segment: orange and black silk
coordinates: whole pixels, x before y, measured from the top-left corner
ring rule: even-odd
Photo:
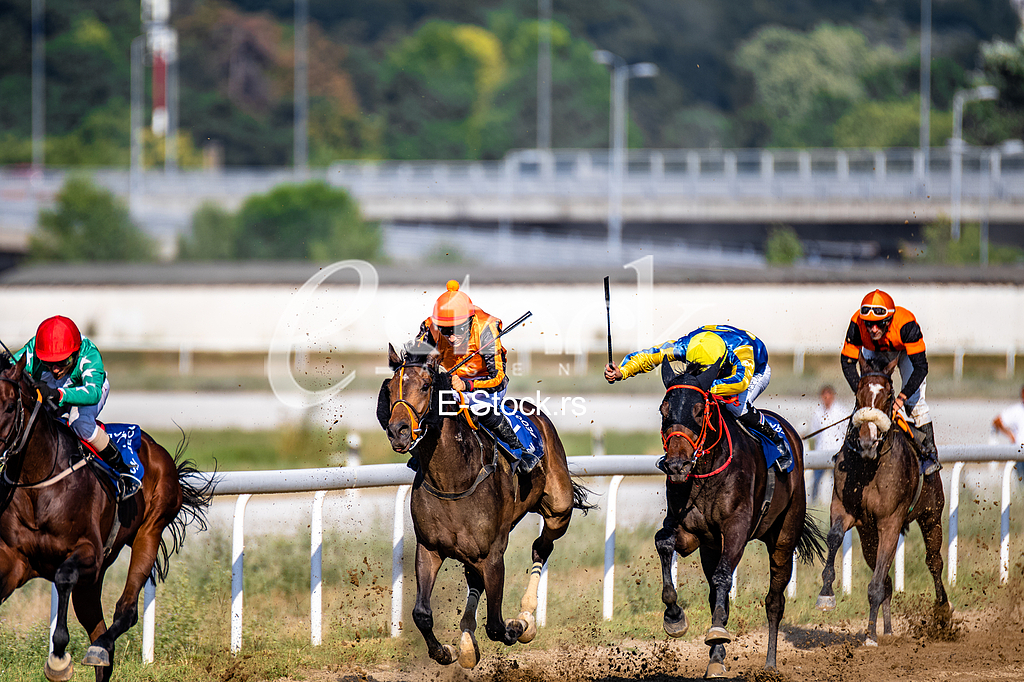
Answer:
[[[455,366],[464,358],[481,348],[485,349],[474,356],[455,371],[455,375],[460,377],[466,385],[466,391],[482,390],[490,393],[504,389],[508,382],[505,367],[506,350],[498,337],[502,323],[500,319],[492,316],[478,307],[474,307],[470,318],[471,326],[466,339],[454,348],[447,338],[442,335],[430,316],[422,322],[416,339],[441,351],[441,366],[447,369]],[[488,346],[493,338],[494,342]]]
[[[918,390],[927,376],[928,368],[925,345],[921,328],[914,315],[907,309],[897,306],[891,322],[882,338],[878,341],[874,341],[859,313],[855,313],[850,322],[841,354],[843,372],[852,390],[856,391],[859,380],[857,362],[862,348],[879,353],[897,353],[905,351],[913,367],[910,377],[905,379],[901,392],[906,396],[911,396]]]

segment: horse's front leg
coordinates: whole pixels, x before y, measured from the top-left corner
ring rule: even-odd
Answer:
[[[97,582],[91,584],[79,583],[72,592],[72,602],[79,621],[86,631],[91,642],[95,645],[96,641],[105,634],[107,630],[104,620],[102,600],[103,575]],[[106,682],[110,679],[112,672],[112,654],[106,657],[107,662],[101,665],[96,663],[94,645],[90,647],[82,661],[84,665],[94,665],[96,682]],[[106,650],[102,650],[106,656]]]
[[[474,668],[481,658],[478,643],[475,637],[475,632],[477,625],[477,613],[479,600],[484,588],[483,579],[472,567],[465,566],[465,574],[468,590],[466,605],[460,622],[459,661],[460,666],[467,669]]]
[[[836,599],[833,587],[835,576],[835,557],[842,544],[845,534],[853,525],[853,518],[833,499],[833,507],[831,515],[831,526],[825,542],[829,551],[822,572],[822,587],[815,606],[821,611],[832,611],[836,606]]]
[[[73,665],[70,654],[66,651],[70,638],[67,623],[69,601],[71,593],[79,579],[82,566],[78,556],[72,555],[59,566],[54,577],[54,585],[56,589],[58,598],[56,618],[52,640],[52,650],[44,666],[44,673],[47,679],[53,682],[63,682],[70,679],[73,675]]]
[[[662,600],[665,605],[663,625],[666,633],[672,637],[681,637],[687,632],[689,625],[685,612],[677,603],[678,596],[672,575],[672,562],[677,551],[684,556],[690,554],[697,547],[696,538],[676,527],[674,519],[666,518],[662,528],[655,534],[655,543],[661,564],[663,585]]]
[[[705,643],[710,647],[709,664],[705,674],[706,678],[724,677],[727,672],[725,664],[725,644],[731,642],[733,636],[727,629],[729,614],[729,595],[733,582],[733,573],[741,558],[746,542],[746,535],[733,533],[731,538],[727,533],[724,539],[722,552],[708,546],[702,546],[700,551],[702,567],[709,584],[709,605],[711,612],[711,625],[705,635]]]
[[[437,574],[443,561],[439,554],[428,549],[421,544],[417,544],[415,569],[417,581],[417,594],[413,612],[413,620],[424,639],[428,649],[429,656],[434,660],[443,665],[448,665],[455,661],[458,655],[453,646],[440,644],[433,632],[433,620],[430,600]]]

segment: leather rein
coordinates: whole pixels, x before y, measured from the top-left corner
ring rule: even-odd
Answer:
[[[414,439],[409,448],[410,452],[421,441],[427,430],[424,421],[429,411],[433,395],[434,385],[432,380],[430,390],[430,396],[427,409],[418,414],[415,409],[403,396],[404,384],[404,370],[408,367],[419,367],[431,372],[431,368],[424,364],[409,364],[403,363],[396,371],[399,376],[399,398],[392,403],[391,412],[392,418],[396,408],[400,405],[406,409],[412,422],[412,428]],[[426,480],[425,472],[421,474],[422,487],[436,498],[451,501],[458,500],[468,497],[474,493],[479,485],[496,470],[499,456],[498,449],[495,444],[493,459],[491,463],[482,466],[475,479],[468,489],[461,492],[446,492],[435,487]],[[481,450],[485,449],[478,432],[474,430],[474,435]]]
[[[722,472],[728,467],[733,458],[733,446],[730,433],[726,427],[721,411],[721,404],[720,399],[698,387],[685,384],[681,384],[668,387],[667,392],[677,389],[684,388],[699,392],[703,397],[705,404],[704,415],[700,425],[700,432],[696,439],[692,439],[686,432],[677,430],[662,435],[663,447],[667,455],[670,440],[674,437],[679,436],[685,439],[692,447],[694,451],[693,463],[720,444],[724,432],[728,445],[728,451],[729,455],[724,464],[710,472],[702,474],[689,474],[694,478],[706,478]],[[711,445],[705,445],[711,431],[716,432],[718,437]],[[711,406],[714,406],[714,412],[717,417],[717,428],[712,427],[712,413]]]
[[[33,407],[27,419],[17,419],[9,432],[4,436],[0,440],[6,446],[0,454],[0,470],[3,474],[3,482],[9,486],[16,488],[33,489],[48,487],[87,465],[92,457],[91,453],[55,475],[54,474],[58,465],[56,457],[54,458],[50,474],[38,482],[32,483],[23,483],[11,480],[8,475],[7,464],[10,458],[21,454],[26,446],[43,404],[42,397],[37,388]],[[28,411],[25,407],[23,399],[24,394],[20,383],[8,377],[0,377],[1,380],[13,385],[17,396],[16,411],[20,416]],[[11,440],[18,441],[12,448]]]

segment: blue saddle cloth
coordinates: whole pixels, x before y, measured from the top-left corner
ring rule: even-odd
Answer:
[[[767,466],[771,467],[784,453],[781,451],[765,436],[750,428],[750,432],[757,436],[761,443]],[[787,444],[787,452],[789,448],[787,439],[783,430],[779,424],[778,419],[766,413],[763,413],[768,423],[782,437],[783,442]],[[790,463],[785,473],[790,473],[795,467],[795,460],[790,456]]]
[[[138,454],[141,448],[141,429],[137,424],[103,424],[104,429],[121,454],[131,473],[123,477],[119,476],[109,465],[98,457],[94,460],[107,475],[110,480],[119,491],[119,496],[123,499],[130,497],[136,493],[141,486],[144,473],[144,467]]]
[[[513,430],[523,445],[523,451],[535,461],[539,461],[543,454],[543,441],[541,435],[532,421],[518,410],[511,410],[511,403],[506,403],[504,410],[508,414],[508,418]],[[490,430],[484,429],[510,454],[516,454],[511,447]]]

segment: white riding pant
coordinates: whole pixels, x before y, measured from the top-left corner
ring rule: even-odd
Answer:
[[[741,393],[736,396],[736,403],[725,403],[726,407],[734,416],[738,417],[746,413],[748,404],[753,402],[767,387],[770,381],[771,371],[770,365],[766,364],[763,371],[756,373],[752,376],[747,388]]]

